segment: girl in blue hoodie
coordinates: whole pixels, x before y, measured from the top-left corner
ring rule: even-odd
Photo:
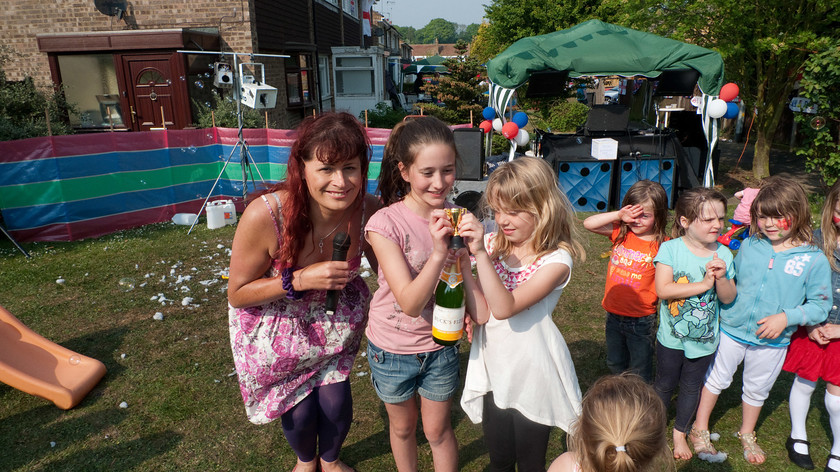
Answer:
[[[735,259],[737,294],[734,302],[721,306],[720,319],[721,337],[719,347],[703,388],[694,426],[690,437],[699,458],[710,461],[723,460],[725,453],[718,454],[709,439],[709,418],[720,393],[731,384],[734,373],[740,364],[744,362],[742,397],[743,417],[738,436],[742,443],[745,460],[754,464],[764,463],[765,453],[756,443],[755,427],[762,407],[782,367],[791,337],[798,327],[819,324],[826,319],[831,303],[831,273],[828,260],[819,247],[814,245],[809,206],[805,192],[800,184],[788,178],[770,177],[762,187],[751,206],[751,236],[744,241]]]

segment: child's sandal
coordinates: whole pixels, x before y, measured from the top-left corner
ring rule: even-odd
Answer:
[[[741,440],[745,460],[752,464],[759,464],[764,462],[765,452],[757,445],[756,440],[757,440],[755,432],[743,434],[739,432],[735,435]],[[750,456],[752,456],[754,460],[750,460]],[[761,461],[756,460],[760,457]]]
[[[711,442],[711,436],[709,430],[702,430],[692,427],[688,437],[691,442],[695,452],[698,458],[704,461],[715,463],[718,462],[722,462],[726,459],[727,455],[726,453],[717,451]]]

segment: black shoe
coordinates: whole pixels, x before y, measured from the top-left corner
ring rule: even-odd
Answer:
[[[824,470],[824,472],[840,472],[838,470],[830,468],[828,464],[831,460],[832,459],[837,460],[835,461],[840,461],[840,457],[836,455],[829,455],[828,458],[827,464]]]
[[[809,442],[804,440],[796,439],[789,437],[786,442],[786,447],[790,461],[799,467],[805,469],[810,470],[814,469],[814,465],[809,453],[802,454],[795,451],[794,446],[796,443],[805,444],[806,446],[810,446]],[[831,470],[826,467],[826,471]]]

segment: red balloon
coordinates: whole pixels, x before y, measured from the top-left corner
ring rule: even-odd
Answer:
[[[519,130],[519,126],[511,121],[504,124],[502,130],[502,134],[505,138],[510,139],[514,139],[517,135]]]
[[[734,83],[726,83],[721,89],[720,93],[719,98],[727,102],[731,101],[738,96],[740,91],[738,86]]]
[[[489,133],[492,129],[492,122],[489,120],[484,120],[479,124],[479,128],[485,133]]]

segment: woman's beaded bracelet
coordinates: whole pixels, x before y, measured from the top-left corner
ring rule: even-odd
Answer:
[[[300,300],[305,294],[307,290],[295,290],[292,283],[293,275],[294,270],[290,267],[282,270],[281,275],[282,284],[282,288],[287,291],[286,298],[293,300]]]

